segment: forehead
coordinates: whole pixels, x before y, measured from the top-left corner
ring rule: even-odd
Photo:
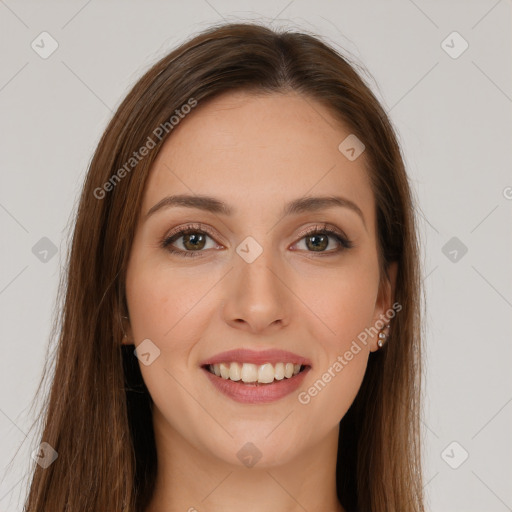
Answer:
[[[270,214],[280,211],[283,204],[302,196],[340,195],[358,204],[364,214],[369,230],[373,229],[374,201],[367,172],[364,153],[352,162],[339,151],[338,146],[351,133],[350,128],[334,118],[328,109],[316,101],[296,93],[257,95],[241,92],[225,94],[198,106],[176,127],[163,145],[151,169],[143,201],[143,212],[147,212],[155,203],[170,194],[199,194],[213,196],[233,206],[236,213],[252,215],[266,212]]]

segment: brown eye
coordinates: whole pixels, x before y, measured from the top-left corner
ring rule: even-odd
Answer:
[[[213,239],[213,237],[203,230],[192,227],[187,227],[176,232],[164,239],[161,246],[169,252],[185,256],[195,256],[204,251],[206,247],[208,238]],[[177,247],[174,245],[177,241],[182,247]]]
[[[205,235],[201,233],[194,233],[192,234],[187,234],[183,235],[183,244],[186,249],[193,250],[199,250],[205,247]]]
[[[345,237],[333,229],[316,227],[305,234],[300,240],[305,240],[305,245],[309,252],[314,252],[324,254],[331,254],[338,253],[346,249],[353,247],[353,243]],[[329,247],[330,239],[334,239],[336,242],[338,247],[331,250],[325,250]]]
[[[329,243],[329,236],[322,234],[315,234],[313,235],[309,235],[305,237],[306,241],[306,246],[314,251],[322,251],[326,249]]]

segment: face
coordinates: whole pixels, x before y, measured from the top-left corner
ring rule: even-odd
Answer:
[[[378,348],[375,334],[362,343],[357,336],[375,324],[392,304],[389,286],[379,287],[374,197],[365,167],[364,154],[350,162],[337,147],[352,132],[334,119],[324,106],[294,93],[259,96],[231,92],[197,107],[175,130],[160,151],[149,176],[127,272],[126,290],[129,313],[128,343],[144,344],[145,362],[139,362],[142,375],[153,400],[155,429],[177,442],[191,446],[210,457],[237,465],[244,464],[239,452],[250,441],[260,452],[259,467],[284,463],[312,449],[333,433],[359,391],[370,352]],[[309,202],[286,212],[287,204],[305,197],[342,197],[347,205]],[[212,197],[215,201],[173,203],[167,198],[180,195]]]

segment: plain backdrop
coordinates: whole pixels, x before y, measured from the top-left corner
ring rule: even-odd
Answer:
[[[281,0],[265,1],[190,0],[186,2],[158,1],[86,1],[48,2],[0,0],[1,65],[0,69],[1,147],[0,219],[2,244],[0,264],[1,349],[0,368],[0,512],[20,511],[27,486],[30,454],[39,441],[26,433],[32,420],[27,411],[43,369],[59,277],[64,261],[70,217],[94,148],[115,108],[142,73],[167,52],[192,35],[219,21],[259,21],[272,26],[315,32],[367,70],[363,77],[388,112],[396,128],[418,203],[427,309],[423,431],[425,482],[428,511],[500,512],[512,509],[512,335],[512,172],[512,89],[511,0],[462,1],[401,0],[382,2]]]

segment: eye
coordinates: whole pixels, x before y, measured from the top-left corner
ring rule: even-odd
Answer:
[[[212,238],[207,228],[200,225],[189,225],[165,237],[161,244],[162,247],[172,253],[181,255],[194,257],[199,252],[206,247],[206,242],[207,238]],[[180,239],[184,239],[180,243],[184,249],[180,249],[173,246],[172,244]]]
[[[301,234],[302,236],[300,242],[304,241],[307,252],[315,252],[324,255],[330,255],[338,253],[346,249],[350,249],[355,245],[340,231],[336,228],[329,228],[327,224],[322,227],[315,227]],[[335,241],[338,247],[330,250],[326,250],[330,244],[329,238],[336,240]]]

